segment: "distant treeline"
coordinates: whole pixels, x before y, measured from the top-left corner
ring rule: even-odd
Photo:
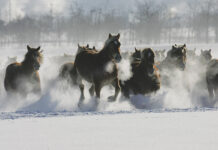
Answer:
[[[154,44],[179,42],[194,43],[218,43],[218,0],[191,0],[187,2],[183,12],[178,12],[176,8],[172,8],[165,3],[160,3],[150,0],[144,0],[136,2],[134,11],[131,11],[126,14],[119,13],[118,9],[107,12],[99,8],[84,10],[82,6],[77,5],[73,5],[69,8],[70,12],[69,16],[63,16],[60,14],[54,14],[51,12],[42,16],[33,15],[15,19],[9,22],[0,21],[0,45],[2,46],[17,43],[15,44],[32,43],[76,43],[82,41],[92,42],[103,41],[108,33],[116,33],[120,32],[122,41],[128,44],[137,43]]]

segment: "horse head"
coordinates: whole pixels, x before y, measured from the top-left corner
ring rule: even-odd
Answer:
[[[120,48],[121,44],[119,40],[120,36],[120,34],[114,36],[110,34],[109,35],[107,41],[105,42],[104,49],[105,47],[108,51],[108,54],[110,58],[115,60],[116,62],[120,62],[122,58],[120,52]]]
[[[149,74],[153,74],[154,70],[154,65],[155,61],[154,58],[155,60],[155,55],[154,51],[150,48],[144,48],[146,49],[142,50],[141,54],[142,58],[141,63],[143,63],[143,65],[145,65]]]
[[[30,66],[31,64],[34,70],[39,70],[40,66],[40,65],[42,62],[42,52],[44,51],[40,50],[40,46],[37,48],[32,48],[28,45],[27,44],[27,49],[28,51],[25,57],[25,59],[29,64]]]
[[[132,55],[132,58],[135,60],[141,60],[141,51],[136,48],[135,47],[135,51]]]
[[[179,46],[175,45],[172,46],[172,50],[168,52],[168,57],[169,55],[171,59],[173,64],[177,66],[175,67],[181,68],[179,69],[183,70],[185,69],[186,61],[186,44],[182,45]]]
[[[208,63],[212,58],[211,49],[207,50],[201,50],[200,58],[202,62],[203,60],[203,63]]]

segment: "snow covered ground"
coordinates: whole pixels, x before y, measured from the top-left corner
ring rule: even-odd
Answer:
[[[188,68],[185,74],[178,73],[174,80],[176,81],[173,88],[163,88],[154,95],[148,96],[142,96],[138,95],[132,97],[130,102],[119,95],[118,100],[114,103],[107,102],[107,97],[113,94],[114,90],[110,87],[106,87],[102,90],[100,103],[98,107],[95,106],[94,99],[90,97],[86,87],[85,94],[86,98],[85,103],[82,108],[78,108],[79,88],[71,88],[64,82],[58,82],[56,79],[61,64],[52,62],[50,58],[53,56],[63,56],[64,53],[70,54],[74,54],[76,50],[76,46],[67,46],[62,48],[45,46],[41,45],[44,51],[44,62],[40,70],[40,74],[43,93],[41,97],[30,95],[25,99],[17,97],[15,98],[8,98],[3,87],[3,81],[5,68],[4,64],[8,56],[18,56],[18,61],[22,61],[23,55],[27,52],[26,47],[8,48],[2,48],[0,52],[0,60],[1,66],[0,71],[0,149],[28,149],[36,150],[73,149],[91,149],[95,150],[102,149],[173,149],[191,149],[189,150],[217,149],[218,145],[218,118],[217,120],[218,113],[217,104],[212,108],[208,108],[207,101],[207,91],[203,88],[204,84],[198,84],[200,79],[197,73],[193,71],[193,68]],[[218,58],[217,48],[217,44],[208,45],[202,44],[192,44],[187,47],[191,49],[197,48],[197,54],[199,54],[201,49],[212,49],[214,57]],[[171,45],[150,45],[155,49],[170,49]],[[122,46],[121,51],[133,51],[135,46]],[[124,61],[120,68],[128,69],[127,63]],[[98,44],[95,48],[100,49],[102,45]],[[137,48],[148,47],[147,45],[141,45]],[[187,77],[184,83],[184,75]]]
[[[10,150],[18,149],[35,150],[49,150],[47,149],[58,150],[62,149],[67,150],[77,149],[75,150],[83,150],[87,149],[92,150],[122,150],[120,149],[129,150],[135,149],[140,150],[148,149],[159,150],[165,149],[172,150],[185,150],[216,150],[218,146],[218,118],[217,120],[218,110],[203,110],[199,111],[191,110],[183,110],[178,112],[171,111],[145,112],[124,112],[110,113],[112,112],[98,113],[68,114],[66,112],[62,114],[54,114],[49,117],[46,114],[38,117],[34,115],[30,117],[28,115],[12,119],[4,119],[0,121],[0,145],[1,149]]]

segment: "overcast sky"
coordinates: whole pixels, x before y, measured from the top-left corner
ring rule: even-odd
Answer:
[[[136,1],[142,1],[140,0],[0,0],[0,8],[1,16],[0,14],[1,19],[6,20],[8,20],[9,17],[8,13],[10,9],[11,11],[11,19],[13,19],[17,17],[22,17],[26,15],[27,13],[28,15],[35,14],[43,14],[48,13],[53,7],[53,12],[64,16],[68,15],[68,11],[67,11],[71,4],[75,3],[75,2],[81,6],[86,10],[88,10],[94,8],[102,8],[103,12],[111,9],[115,9],[116,11],[123,12],[129,11],[133,9],[134,9]],[[171,7],[178,9],[180,11],[185,8],[184,4],[184,0],[156,0],[154,1],[167,3]]]

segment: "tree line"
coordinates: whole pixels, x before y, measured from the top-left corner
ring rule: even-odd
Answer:
[[[122,41],[127,44],[138,43],[152,44],[169,43],[181,42],[192,43],[218,43],[218,0],[195,0],[187,1],[185,4],[184,10],[177,10],[177,8],[171,6],[166,3],[158,3],[157,1],[147,0],[135,2],[135,10],[126,11],[129,13],[122,13],[118,10],[112,9],[106,12],[100,8],[95,8],[88,10],[76,4],[72,4],[69,8],[69,16],[63,16],[60,14],[55,14],[50,11],[49,13],[42,15],[27,15],[21,18],[19,17],[9,22],[6,22],[0,19],[0,44],[1,46],[13,44],[36,43],[49,43],[53,44],[72,43],[77,43],[82,41],[87,42],[95,42],[102,41],[108,33],[116,33],[120,32],[122,35]]]

